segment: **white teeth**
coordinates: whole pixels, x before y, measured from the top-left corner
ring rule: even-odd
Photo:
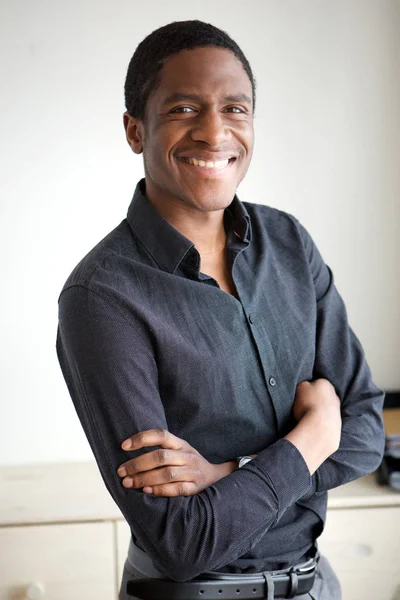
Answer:
[[[229,159],[218,161],[213,162],[211,161],[205,161],[200,159],[192,158],[183,158],[183,160],[189,164],[196,166],[217,169],[221,169],[226,167],[229,163]]]

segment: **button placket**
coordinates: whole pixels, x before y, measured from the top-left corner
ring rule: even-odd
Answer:
[[[278,427],[282,426],[286,417],[285,403],[282,395],[284,391],[278,383],[279,377],[277,377],[278,368],[275,359],[275,353],[271,342],[261,320],[261,324],[255,325],[256,319],[253,312],[247,314],[247,320],[250,325],[250,329],[261,361],[266,387],[277,419]]]

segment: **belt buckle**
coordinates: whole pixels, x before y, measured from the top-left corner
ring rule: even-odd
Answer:
[[[311,571],[316,569],[317,564],[314,560],[313,564],[310,565],[305,567],[302,567],[295,569],[295,572],[299,574],[303,573],[307,573]]]
[[[320,557],[319,552],[317,552],[316,556],[310,559],[309,560],[310,564],[305,563],[302,567],[301,565],[295,568],[296,573],[307,573],[313,570],[316,570]]]
[[[308,573],[315,572],[318,562],[317,560],[313,559],[310,565],[308,565],[301,567],[296,567],[298,568],[293,567],[288,571],[288,575],[290,579],[290,587],[286,596],[286,598],[290,599],[295,598],[298,592],[299,582],[299,575]]]

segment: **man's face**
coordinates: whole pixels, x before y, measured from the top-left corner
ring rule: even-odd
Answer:
[[[251,158],[254,140],[252,94],[251,83],[241,63],[232,52],[220,48],[207,47],[183,51],[166,59],[160,75],[160,85],[149,97],[143,121],[136,121],[135,131],[139,137],[139,144],[130,143],[135,152],[143,151],[147,192],[149,196],[171,203],[182,202],[202,211],[210,211],[223,209],[230,204],[240,182],[246,174]],[[126,120],[128,140],[130,125]]]

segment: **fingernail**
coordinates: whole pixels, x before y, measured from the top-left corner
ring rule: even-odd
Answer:
[[[120,467],[117,472],[119,476],[124,477],[127,475],[127,471],[126,471],[125,467]]]
[[[144,487],[143,490],[144,493],[152,494],[153,492],[153,491],[152,487]]]
[[[125,440],[122,444],[122,446],[121,446],[123,450],[129,450],[131,448],[132,444],[131,440]]]
[[[133,479],[128,477],[123,480],[123,483],[124,487],[132,487],[133,483]]]

